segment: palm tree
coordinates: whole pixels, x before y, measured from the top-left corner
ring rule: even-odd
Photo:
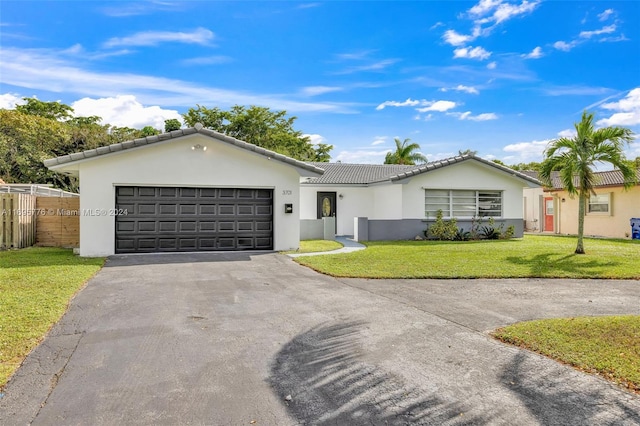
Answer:
[[[385,158],[384,164],[390,164],[413,165],[417,163],[423,163],[427,162],[427,158],[419,152],[414,152],[420,149],[420,145],[416,143],[410,143],[409,137],[402,142],[397,137],[394,139],[396,146],[396,152],[388,152]]]
[[[636,180],[636,172],[626,160],[623,150],[624,146],[633,140],[633,132],[629,129],[621,127],[607,127],[595,129],[593,124],[594,114],[584,111],[580,122],[574,124],[577,134],[572,138],[563,137],[550,142],[545,151],[545,158],[540,169],[540,177],[543,184],[548,187],[552,187],[551,178],[551,172],[558,169],[560,181],[571,197],[578,195],[579,199],[578,220],[578,241],[575,254],[585,254],[583,242],[585,209],[587,201],[597,183],[593,168],[595,163],[604,162],[612,165],[621,171],[625,181],[624,188],[628,189],[634,185]]]

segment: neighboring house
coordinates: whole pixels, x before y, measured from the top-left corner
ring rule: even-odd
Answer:
[[[396,165],[374,165],[331,163],[312,163],[316,166],[324,168],[325,172],[322,176],[309,179],[301,184],[301,213],[303,236],[307,233],[305,227],[313,227],[313,221],[325,216],[335,216],[337,235],[352,235],[358,240],[377,240],[410,239],[423,235],[428,223],[434,220],[438,210],[442,209],[445,218],[456,218],[459,227],[470,229],[473,218],[483,217],[485,225],[488,217],[493,217],[498,225],[514,226],[516,236],[523,236],[523,187],[540,187],[536,179],[508,168],[472,155],[463,155],[416,166]]]
[[[640,218],[640,183],[625,191],[623,187],[623,176],[618,170],[595,172],[597,183],[586,207],[584,235],[617,238],[629,238],[631,234],[630,218]],[[556,172],[552,176],[552,188],[527,189],[524,194],[525,202],[525,217],[527,230],[533,232],[544,232],[573,235],[577,234],[578,212],[578,197],[569,195],[562,185]],[[528,172],[532,177],[537,177],[536,172]],[[640,182],[640,171],[638,171],[638,181]]]
[[[235,139],[197,125],[195,127],[121,143],[47,160],[44,164],[52,170],[80,177],[80,256],[103,256],[118,253],[220,250],[281,250],[296,249],[299,245],[299,178],[321,176],[322,169]]]
[[[80,177],[80,255],[85,256],[102,256],[119,253],[225,250],[286,250],[298,248],[301,237],[305,237],[306,225],[324,216],[335,217],[337,235],[355,235],[362,240],[377,240],[411,238],[421,234],[440,208],[447,217],[455,216],[460,226],[469,227],[472,216],[493,216],[498,223],[515,226],[516,235],[523,235],[522,187],[538,187],[538,181],[521,173],[470,155],[438,161],[419,166],[357,165],[334,163],[305,163],[196,125],[197,126],[46,160],[44,164],[52,170]]]

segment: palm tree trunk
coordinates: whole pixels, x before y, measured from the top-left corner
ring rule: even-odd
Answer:
[[[584,230],[585,207],[586,203],[587,195],[584,191],[580,191],[579,198],[578,226],[578,241],[576,249],[574,254],[585,254],[583,242]]]

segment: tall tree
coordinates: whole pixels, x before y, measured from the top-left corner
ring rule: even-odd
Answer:
[[[51,119],[62,121],[72,118],[74,110],[71,106],[57,102],[49,102],[41,101],[36,98],[22,98],[26,103],[22,105],[16,105],[15,110],[24,114],[35,115]]]
[[[384,163],[385,164],[413,165],[427,162],[427,158],[421,153],[417,152],[420,148],[420,145],[416,143],[409,143],[412,141],[408,138],[404,139],[404,141],[400,141],[400,139],[396,137],[394,140],[396,145],[396,151],[387,153]]]
[[[311,143],[309,138],[294,128],[295,117],[288,117],[286,111],[272,111],[268,108],[255,106],[247,107],[236,105],[227,111],[216,108],[209,108],[198,105],[197,108],[190,108],[183,116],[184,121],[189,127],[201,122],[203,126],[267,149],[304,161],[329,161],[329,151],[334,147],[326,144],[320,144],[316,147]]]
[[[590,194],[594,193],[594,187],[597,183],[593,168],[598,163],[609,163],[621,171],[625,181],[624,188],[628,189],[636,183],[636,171],[626,160],[623,150],[625,146],[633,140],[633,132],[629,129],[621,127],[607,127],[595,129],[593,124],[594,114],[584,111],[580,122],[574,124],[577,133],[575,137],[569,138],[564,137],[551,141],[545,151],[545,158],[540,169],[540,179],[546,186],[551,187],[551,172],[559,169],[559,176],[563,186],[573,198],[576,194],[579,200],[578,219],[578,240],[575,254],[585,254],[583,240],[586,205]]]
[[[164,121],[165,125],[165,127],[164,131],[168,133],[175,130],[179,130],[181,128],[181,124],[179,120],[177,119],[168,119]]]

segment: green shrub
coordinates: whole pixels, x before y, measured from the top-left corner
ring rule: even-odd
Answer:
[[[427,239],[446,240],[454,240],[458,234],[457,221],[455,218],[445,221],[443,218],[443,214],[442,210],[438,210],[437,214],[436,219],[432,225],[428,226],[424,233]]]

